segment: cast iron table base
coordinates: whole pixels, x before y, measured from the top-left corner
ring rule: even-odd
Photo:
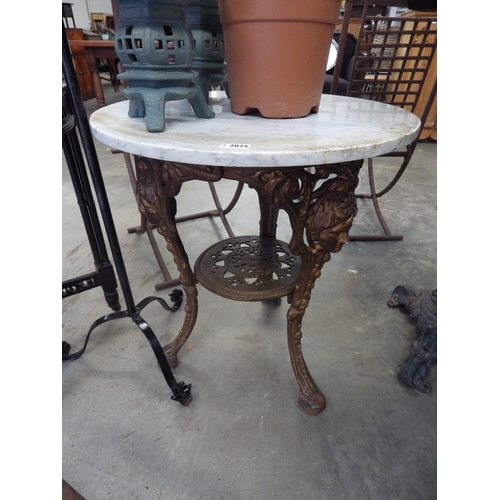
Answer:
[[[223,167],[184,164],[136,156],[137,193],[149,223],[156,225],[159,234],[164,237],[178,267],[186,298],[184,324],[175,340],[163,348],[171,367],[177,366],[177,353],[187,340],[195,324],[198,309],[196,284],[199,279],[193,271],[176,227],[176,198],[183,183],[192,180],[215,182],[223,178],[245,183],[258,192],[261,215],[259,237],[251,237],[230,239],[216,245],[202,255],[195,266],[201,284],[220,295],[237,300],[259,301],[287,295],[290,306],[287,315],[287,333],[291,362],[299,387],[298,405],[308,415],[318,415],[326,406],[326,400],[309,373],[302,351],[302,319],[309,303],[311,292],[325,262],[348,241],[348,233],[357,210],[354,192],[363,160],[309,167],[292,167],[284,169]],[[288,244],[275,240],[278,212],[281,208],[286,211],[291,222],[292,236]],[[237,275],[237,259],[242,259],[239,266],[243,274],[241,279],[231,280],[231,275]],[[222,283],[220,273],[209,271],[211,267],[224,267]],[[224,263],[216,256],[217,252],[225,253]],[[243,259],[253,258],[253,264],[244,264]],[[264,251],[262,243],[271,243]],[[242,244],[247,247],[242,253]]]

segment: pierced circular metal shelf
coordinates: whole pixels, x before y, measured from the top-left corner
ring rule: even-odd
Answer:
[[[273,300],[287,295],[292,291],[301,271],[301,260],[299,256],[294,256],[286,243],[273,238],[257,236],[244,236],[224,240],[210,247],[202,253],[195,263],[194,270],[200,284],[217,295],[227,298],[240,301],[252,301]]]

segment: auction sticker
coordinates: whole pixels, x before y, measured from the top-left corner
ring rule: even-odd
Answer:
[[[229,143],[222,143],[219,147],[221,148],[239,150],[245,150],[250,149],[251,145],[249,144]]]

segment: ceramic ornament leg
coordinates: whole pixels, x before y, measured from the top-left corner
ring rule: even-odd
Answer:
[[[124,90],[124,94],[130,100],[129,107],[129,116],[135,118],[145,118],[148,132],[163,132],[165,128],[165,103],[168,101],[187,99],[190,103],[197,118],[212,118],[216,115],[208,106],[204,98],[203,93],[199,86],[194,85],[176,87],[172,86],[161,88],[135,87],[129,87]]]
[[[197,85],[193,87],[195,90],[192,96],[188,98],[188,102],[189,101],[197,117],[202,118],[211,118],[215,116],[215,113],[208,107],[207,102],[204,95],[204,91]]]
[[[128,116],[132,118],[144,118],[146,115],[146,109],[144,101],[141,95],[137,94],[137,96],[134,94],[129,92],[127,96],[127,89],[124,90],[125,95],[129,98],[129,109]]]

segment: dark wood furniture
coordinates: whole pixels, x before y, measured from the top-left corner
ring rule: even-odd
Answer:
[[[72,53],[76,50],[83,50],[90,70],[96,99],[99,107],[105,106],[105,100],[99,70],[98,59],[108,59],[113,61],[118,59],[115,49],[114,41],[92,40],[70,40],[70,45]]]
[[[77,28],[66,28],[66,33],[67,37],[70,42],[71,51],[81,93],[84,100],[92,99],[96,97],[92,76],[85,52],[84,46],[76,44],[75,42],[84,41],[84,34],[83,29]]]

